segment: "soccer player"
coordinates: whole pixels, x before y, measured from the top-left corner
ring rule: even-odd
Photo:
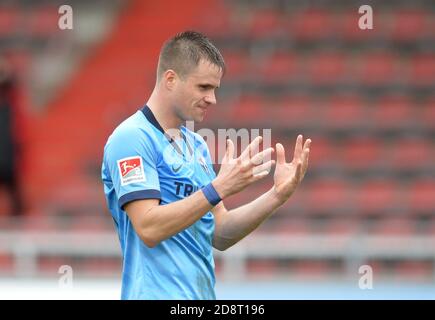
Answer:
[[[202,121],[208,108],[216,104],[215,91],[219,86],[225,68],[224,59],[216,47],[202,34],[190,30],[177,35],[165,43],[161,50],[158,63],[156,85],[146,105],[120,124],[106,142],[102,167],[102,177],[107,202],[117,229],[123,255],[122,288],[121,299],[215,299],[215,282],[213,248],[224,250],[232,246],[254,230],[290,197],[303,178],[307,169],[310,144],[309,138],[304,143],[301,134],[297,137],[293,161],[286,163],[284,146],[276,144],[276,163],[273,185],[270,190],[257,199],[236,209],[228,210],[224,205],[223,200],[266,176],[274,164],[274,160],[265,161],[275,152],[273,148],[259,151],[261,137],[255,138],[240,156],[236,157],[233,143],[228,138],[226,153],[222,161],[218,176],[214,173],[208,148],[202,137],[183,126],[186,120]]]

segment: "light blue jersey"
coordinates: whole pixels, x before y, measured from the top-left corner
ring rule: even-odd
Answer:
[[[152,248],[147,247],[137,235],[129,218],[124,210],[124,205],[132,201],[142,199],[160,199],[160,205],[168,204],[186,197],[211,182],[215,177],[207,145],[199,135],[182,126],[181,130],[183,138],[175,141],[166,135],[149,108],[145,106],[120,124],[114,131],[106,143],[102,168],[102,178],[106,200],[117,229],[123,255],[122,288],[121,299],[215,299],[214,287],[215,281],[212,242],[214,230],[214,217],[210,211],[193,225]]]

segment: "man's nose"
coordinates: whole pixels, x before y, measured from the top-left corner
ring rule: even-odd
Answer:
[[[214,104],[212,105],[216,104],[216,100],[215,93],[211,93],[209,94],[205,97],[205,101],[209,104]]]

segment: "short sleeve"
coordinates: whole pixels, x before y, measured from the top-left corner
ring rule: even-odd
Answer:
[[[149,199],[161,199],[160,186],[157,168],[158,158],[158,154],[154,146],[152,133],[147,133],[138,128],[125,128],[114,132],[109,139],[104,152],[105,165],[108,169],[118,200],[119,207],[122,209],[124,205],[134,200]]]

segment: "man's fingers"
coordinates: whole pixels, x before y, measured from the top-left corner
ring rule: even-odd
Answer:
[[[243,162],[248,161],[250,158],[250,154],[252,154],[252,151],[250,150],[258,150],[260,144],[262,140],[262,138],[261,136],[257,136],[245,149],[242,153],[240,157],[242,161]]]
[[[296,170],[295,174],[295,177],[298,184],[301,180],[301,178],[302,172],[301,174],[302,168],[302,164],[303,163],[299,162],[298,161]]]
[[[271,167],[275,164],[275,160],[271,160],[267,162],[257,166],[253,168],[253,176],[261,175],[265,174],[266,175],[271,172]]]
[[[302,175],[304,176],[305,173],[307,169],[308,165],[309,153],[310,153],[311,139],[307,139],[304,144],[304,147],[302,157]]]
[[[264,178],[265,177],[270,173],[271,167],[275,164],[275,160],[271,160],[253,169],[253,175],[250,181],[250,183],[253,183]]]
[[[294,160],[299,160],[302,153],[302,147],[303,137],[302,135],[298,135],[296,141],[294,152]]]
[[[285,162],[285,151],[283,145],[281,143],[277,143],[276,146],[276,153],[277,163],[280,164],[284,164]]]
[[[227,139],[226,141],[227,143],[226,150],[226,154],[228,161],[234,159],[234,145],[231,139]]]
[[[262,136],[260,142],[260,143],[252,145],[252,147],[248,150],[250,151],[249,158],[251,158],[255,156],[259,151],[262,138]],[[259,135],[258,137],[260,137]]]
[[[303,177],[306,171],[308,166],[308,162],[310,149],[309,148],[305,148],[302,157],[302,173]]]
[[[311,139],[307,139],[304,144],[304,145],[303,149],[306,150],[304,149],[310,148],[311,144]]]
[[[311,139],[307,139],[305,143],[304,142],[304,147],[302,153],[302,164],[304,165],[308,158],[310,150],[311,143]]]
[[[262,164],[265,160],[267,161],[271,159],[271,156],[274,151],[274,149],[270,147],[271,148],[269,148],[258,153],[253,157],[250,160],[251,164],[253,165],[257,165]]]

